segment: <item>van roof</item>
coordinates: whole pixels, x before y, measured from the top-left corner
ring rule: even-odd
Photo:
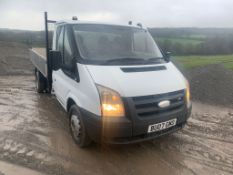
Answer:
[[[133,25],[129,25],[128,23],[124,24],[126,23],[105,23],[101,22],[87,21],[71,20],[61,20],[63,21],[58,21],[57,20],[56,25],[69,24],[93,24],[106,25],[121,26],[130,27],[142,28],[136,25],[131,24]],[[143,29],[147,29],[144,27],[142,27]]]

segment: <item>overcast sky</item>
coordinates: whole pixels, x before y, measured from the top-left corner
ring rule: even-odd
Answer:
[[[134,22],[140,22],[144,25],[150,27],[233,27],[233,0],[0,0],[0,28],[11,28],[35,30],[43,29],[43,13],[45,10],[49,12],[49,17],[53,19],[71,19],[72,16],[78,16],[79,20],[98,21],[119,23],[127,23],[130,19]]]

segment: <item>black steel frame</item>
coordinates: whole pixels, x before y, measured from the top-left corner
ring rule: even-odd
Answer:
[[[51,92],[52,86],[52,75],[51,64],[51,60],[49,54],[49,53],[52,48],[49,48],[49,36],[48,25],[49,23],[53,24],[57,22],[53,20],[49,20],[48,17],[48,13],[46,12],[44,12],[45,28],[45,41],[47,62],[47,91],[50,92]]]

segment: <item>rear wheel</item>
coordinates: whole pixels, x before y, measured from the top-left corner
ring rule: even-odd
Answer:
[[[71,134],[75,142],[79,147],[83,148],[89,146],[91,144],[91,140],[88,135],[86,129],[85,125],[84,124],[82,119],[81,114],[77,106],[75,105],[73,105],[70,110],[70,128]]]
[[[36,89],[38,93],[43,93],[46,89],[46,80],[44,76],[36,69],[35,70],[35,77]]]

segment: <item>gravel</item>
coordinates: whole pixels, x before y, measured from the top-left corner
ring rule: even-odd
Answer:
[[[204,103],[220,105],[233,107],[233,71],[229,70],[228,70],[222,65],[209,65],[207,66],[201,67],[190,70],[185,73],[190,82],[192,98],[193,100],[200,101]]]
[[[33,67],[29,59],[29,50],[27,46],[23,44],[11,42],[4,42],[0,41],[0,75],[31,75],[33,71]]]

